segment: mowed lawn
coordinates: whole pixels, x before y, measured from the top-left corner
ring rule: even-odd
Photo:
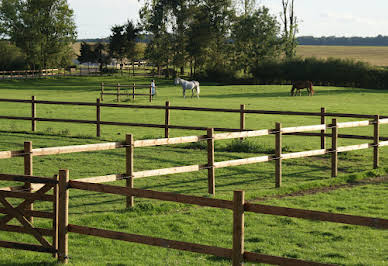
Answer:
[[[70,223],[95,227],[230,248],[232,239],[232,214],[228,211],[140,199],[136,199],[136,209],[126,211],[122,197],[96,193],[87,193],[70,190]],[[309,260],[350,265],[387,265],[387,231],[362,227],[259,215],[248,214],[246,220],[246,247],[249,251]],[[218,86],[214,84],[201,84],[201,99],[181,98],[181,87],[173,86],[173,80],[157,79],[158,95],[151,104],[144,98],[138,97],[134,104],[151,105],[164,105],[167,100],[174,106],[185,106],[237,108],[244,103],[247,109],[305,111],[319,112],[321,107],[326,107],[327,111],[387,115],[388,94],[384,91],[348,88],[316,87],[316,96],[289,97],[290,86]],[[234,190],[246,190],[246,200],[253,201],[258,198],[347,182],[361,178],[377,176],[386,172],[385,166],[388,161],[388,149],[381,147],[381,170],[372,172],[372,149],[339,154],[339,178],[330,178],[330,157],[324,156],[283,161],[284,181],[282,189],[274,189],[274,163],[265,163],[220,169],[216,169],[216,198],[231,199]],[[157,265],[229,265],[230,261],[204,255],[70,234],[70,262],[76,265],[92,264]],[[147,128],[103,126],[101,139],[95,138],[95,126],[77,124],[38,122],[38,134],[29,133],[31,126],[29,121],[0,120],[0,150],[20,150],[24,141],[31,140],[35,148],[124,140],[125,134],[132,133],[136,139],[163,137],[164,130]],[[143,78],[133,79],[120,75],[108,77],[69,78],[28,81],[0,81],[0,98],[30,99],[33,94],[40,100],[83,101],[94,102],[99,95],[99,82],[127,84],[148,84],[149,80]],[[277,205],[383,218],[388,218],[388,211],[386,203],[387,183],[374,184],[309,196],[271,200],[265,203]],[[125,150],[118,150],[38,157],[34,157],[34,175],[51,176],[61,169],[70,169],[71,178],[88,177],[125,172]],[[201,149],[201,145],[179,145],[172,146],[141,148],[135,150],[135,171],[207,163],[206,150]],[[207,197],[207,171],[135,180],[135,187],[160,191],[166,191]],[[171,124],[211,127],[239,127],[239,114],[210,113],[187,111],[171,111]],[[231,146],[231,141],[216,142],[216,161],[253,157],[274,152],[274,136],[251,139],[245,146],[252,148],[249,153],[245,150],[228,152]],[[105,108],[102,111],[102,120],[114,121],[164,124],[164,111],[158,110]],[[247,129],[265,129],[274,127],[275,122],[280,122],[285,126],[310,125],[319,124],[319,117],[311,117],[247,114]],[[37,105],[38,117],[85,119],[95,119],[95,109],[91,107]],[[19,251],[0,249],[0,263],[8,265],[34,262],[49,263],[55,261],[48,255]],[[320,139],[285,136],[283,142],[286,152],[320,149]],[[0,103],[0,115],[30,116],[30,104]],[[23,161],[19,158],[0,160],[0,173],[23,173]],[[353,129],[342,129],[340,133],[372,135],[372,127]],[[171,130],[171,136],[204,135],[203,131]],[[14,240],[30,239],[26,236],[15,238],[15,234],[0,233],[1,239]],[[341,140],[340,145],[360,144],[369,141]],[[115,103],[114,96],[106,96],[104,102]],[[388,136],[387,126],[381,126],[381,135]],[[48,209],[49,205],[37,204],[37,209]],[[124,104],[133,103],[123,97]],[[49,222],[36,220],[44,226]],[[340,122],[354,119],[339,118]],[[328,138],[327,149],[331,145]],[[10,183],[1,182],[2,186]]]

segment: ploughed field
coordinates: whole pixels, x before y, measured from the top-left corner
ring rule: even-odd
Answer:
[[[324,156],[287,160],[283,161],[283,184],[281,189],[274,189],[274,166],[273,162],[216,169],[216,198],[232,199],[233,190],[244,190],[248,201],[269,197],[262,203],[274,205],[382,218],[388,219],[387,182],[372,183],[309,195],[280,198],[272,196],[338,184],[344,184],[385,174],[388,160],[388,148],[381,147],[380,171],[372,171],[373,149],[339,153],[339,178],[330,178],[330,156]],[[230,211],[135,198],[136,208],[125,211],[125,199],[119,196],[70,190],[69,223],[125,232],[229,248],[232,244],[232,215]],[[246,214],[245,245],[247,251],[319,262],[353,265],[387,265],[388,231],[339,224],[253,214]],[[168,100],[172,106],[189,106],[239,109],[242,103],[249,109],[318,112],[322,106],[329,112],[338,112],[387,115],[388,92],[351,88],[315,87],[315,96],[289,97],[290,86],[218,86],[214,84],[201,84],[201,99],[182,98],[182,90],[170,80],[157,79],[158,94],[151,104],[146,97],[138,96],[134,104],[151,105],[164,105]],[[230,261],[211,256],[123,242],[69,234],[70,263],[77,265],[96,264],[153,265],[229,265]],[[95,125],[37,122],[37,134],[31,134],[31,121],[0,120],[0,151],[22,149],[24,141],[32,141],[34,148],[73,145],[125,140],[125,134],[133,133],[135,139],[159,138],[164,136],[164,129],[130,127],[102,126],[102,138],[95,138]],[[28,81],[0,81],[0,98],[30,99],[33,94],[38,100],[79,101],[95,102],[99,94],[100,82],[127,84],[150,84],[150,79],[118,76],[69,78]],[[34,157],[34,176],[53,176],[60,169],[70,169],[70,179],[105,175],[125,172],[125,149],[107,151]],[[205,145],[184,145],[135,148],[135,171],[207,163]],[[139,188],[201,196],[207,196],[207,170],[191,173],[136,179],[134,187]],[[274,153],[274,136],[251,138],[243,145],[230,141],[216,141],[215,161],[221,161],[252,157]],[[171,110],[171,124],[210,127],[228,127],[239,128],[239,113],[215,113]],[[107,108],[102,107],[102,121],[111,121],[164,124],[164,110]],[[246,129],[270,129],[275,127],[275,122],[281,122],[284,127],[320,124],[320,117],[287,116],[246,114]],[[37,104],[37,117],[95,120],[95,107],[41,105]],[[51,263],[55,261],[49,255],[15,250],[0,249],[0,264]],[[283,136],[284,153],[320,149],[320,137]],[[30,104],[1,102],[0,116],[30,116]],[[23,174],[23,158],[0,159],[0,173]],[[373,135],[373,127],[340,129],[340,134]],[[0,232],[0,240],[16,241],[29,240],[29,236]],[[177,130],[171,129],[171,137],[207,134],[203,131]],[[339,145],[359,144],[373,141],[339,139]],[[116,103],[115,96],[105,96],[105,103]],[[35,204],[38,210],[47,210],[50,206],[46,204]],[[388,136],[388,126],[381,126],[381,136]],[[365,119],[338,118],[339,122]],[[38,224],[47,225],[47,220],[35,219]],[[122,96],[123,104],[133,104]],[[0,182],[1,186],[9,186],[9,182]],[[114,183],[123,186],[125,180]],[[332,141],[327,138],[327,149]]]

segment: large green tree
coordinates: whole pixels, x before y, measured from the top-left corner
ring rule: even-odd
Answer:
[[[25,53],[27,61],[31,68],[42,68],[53,67],[69,63],[72,54],[72,50],[70,46],[76,39],[76,27],[74,22],[73,11],[69,6],[66,0],[2,0],[0,3],[0,29],[5,36]]]
[[[264,60],[272,59],[280,56],[282,49],[282,42],[280,34],[280,27],[277,21],[276,17],[269,15],[269,8],[261,7],[250,15],[243,15],[239,17],[233,27],[232,33],[232,37],[234,44],[233,48],[234,54],[234,64],[237,69],[243,69],[245,73],[250,69]]]

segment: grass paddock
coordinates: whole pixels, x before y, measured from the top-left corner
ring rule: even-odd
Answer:
[[[372,172],[372,149],[339,154],[339,178],[330,178],[330,157],[324,156],[283,161],[283,188],[274,189],[274,164],[270,162],[216,170],[216,198],[231,199],[234,190],[246,190],[246,200],[252,201],[264,197],[270,198],[263,203],[275,205],[383,218],[388,219],[387,196],[387,181],[311,195],[278,199],[270,197],[297,191],[349,182],[368,177],[384,174],[388,156],[387,148],[381,148],[381,170]],[[70,190],[70,223],[132,233],[230,248],[232,243],[232,213],[228,211],[136,198],[136,208],[125,211],[125,199],[119,196]],[[254,214],[246,214],[246,250],[267,254],[328,263],[351,265],[387,265],[387,231],[362,227]],[[181,88],[173,85],[171,80],[157,79],[158,95],[151,104],[146,97],[137,97],[135,104],[162,105],[168,100],[174,106],[237,108],[244,103],[248,109],[319,112],[322,106],[329,112],[339,112],[387,115],[386,106],[388,95],[385,91],[350,88],[316,87],[316,96],[289,97],[290,86],[218,86],[214,84],[201,84],[201,99],[183,98]],[[161,264],[182,265],[230,265],[230,261],[210,256],[97,238],[70,234],[69,243],[70,264],[79,265],[157,265]],[[102,138],[94,138],[95,126],[63,123],[38,122],[36,135],[29,132],[32,124],[28,121],[0,120],[0,150],[21,150],[25,141],[33,141],[33,148],[84,144],[108,141],[124,140],[125,134],[132,133],[136,139],[163,137],[164,130],[132,127],[102,126]],[[150,80],[117,75],[106,77],[89,77],[36,80],[0,81],[0,98],[29,99],[33,95],[42,100],[81,101],[94,102],[99,95],[99,82],[127,84],[148,84]],[[125,150],[117,150],[50,156],[34,157],[34,175],[51,176],[61,169],[70,169],[70,178],[78,178],[125,172]],[[195,145],[167,146],[135,149],[135,171],[207,163],[206,151]],[[166,191],[207,197],[207,171],[191,173],[147,178],[135,180],[135,187],[160,191]],[[214,113],[172,110],[171,115],[171,124],[211,127],[239,127],[239,114]],[[253,157],[269,153],[274,147],[274,136],[251,138],[249,145],[252,150],[228,151],[231,141],[216,141],[216,161]],[[164,123],[164,111],[109,108],[102,108],[102,120],[109,121],[152,123]],[[311,117],[246,114],[246,128],[265,129],[274,128],[275,122],[282,122],[283,126],[314,125],[320,122],[320,117]],[[37,105],[37,117],[79,119],[95,119],[95,109],[91,107]],[[54,263],[54,259],[47,255],[30,252],[0,249],[0,264],[8,265]],[[320,148],[320,138],[285,136],[283,142],[288,152]],[[0,115],[30,116],[30,104],[0,103]],[[0,172],[17,174],[23,172],[23,158],[0,160]],[[340,129],[340,133],[372,135],[373,127],[350,129]],[[203,131],[171,130],[171,136],[204,135]],[[339,145],[347,145],[372,142],[340,139]],[[15,241],[15,234],[0,232],[0,239]],[[30,236],[18,235],[17,241],[31,241]],[[37,210],[48,210],[50,206],[36,203]],[[381,126],[381,136],[388,136],[387,126]],[[107,103],[115,103],[114,97],[105,97]],[[38,224],[47,225],[47,220],[36,219]],[[340,118],[340,122],[355,120]],[[122,180],[113,184],[124,185]],[[1,181],[0,186],[10,185]]]

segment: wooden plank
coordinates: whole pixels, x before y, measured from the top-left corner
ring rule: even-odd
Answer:
[[[32,132],[36,131],[36,121],[34,119],[36,116],[36,102],[35,104],[36,97],[34,96],[32,96],[31,105],[31,113],[32,121],[31,119],[32,123]]]
[[[152,237],[125,233],[82,226],[77,225],[69,224],[69,232],[85,235],[94,236],[117,240],[149,245],[162,247],[167,248],[180,250],[193,252],[221,257],[232,258],[232,253],[231,249],[221,248],[217,247],[184,242]]]
[[[224,133],[215,134],[214,136],[215,140],[222,140],[240,138],[253,137],[264,136],[268,135],[272,132],[270,130],[266,129],[265,130],[247,131],[242,132]]]
[[[46,253],[50,253],[54,252],[53,248],[49,248],[37,245],[32,244],[28,244],[15,242],[4,241],[0,241],[0,247],[6,248],[23,250],[39,252]]]
[[[58,202],[59,206],[58,207],[58,261],[62,263],[68,263],[68,208],[69,194],[68,190],[69,174],[69,170],[59,170],[59,186],[58,197],[59,195]]]
[[[369,148],[373,146],[373,144],[370,144],[366,143],[364,144],[352,145],[346,146],[342,146],[337,148],[337,152],[344,152],[358,150],[365,149]]]
[[[169,132],[170,116],[170,112],[169,108],[170,106],[170,102],[168,101],[166,101],[165,106],[166,106],[165,113],[165,138],[169,138]]]
[[[56,182],[56,181],[51,179],[51,178],[44,177],[30,176],[22,175],[4,174],[0,174],[0,180],[12,181],[21,182],[37,183],[44,184],[55,184]]]
[[[113,175],[100,176],[84,178],[77,179],[77,181],[92,183],[99,183],[112,182],[122,180],[126,176],[123,174],[111,174]]]
[[[134,141],[134,147],[147,147],[152,146],[167,145],[176,144],[191,143],[196,142],[207,139],[207,135],[204,135],[200,136],[192,136],[182,137],[170,138],[156,139],[140,140]]]
[[[135,172],[134,171],[133,176],[136,180],[136,178],[141,178],[148,177],[165,175],[182,173],[199,171],[200,170],[206,169],[209,167],[206,165],[192,165],[190,166],[184,166],[168,168],[154,170],[150,170]]]
[[[33,163],[32,146],[32,142],[30,141],[26,141],[28,142],[24,142],[24,175],[28,176],[32,176],[33,174]],[[31,184],[30,182],[25,182],[24,185],[25,189],[29,192],[31,192],[32,189]],[[33,203],[32,203],[27,206],[26,207],[27,210],[33,210]],[[28,219],[30,223],[33,223],[33,218],[32,216]]]
[[[6,197],[17,198],[27,199],[37,201],[53,201],[54,199],[55,198],[51,195],[41,195],[34,193],[24,192],[6,191],[0,191],[0,196]]]
[[[281,156],[282,159],[290,159],[306,157],[321,155],[327,154],[328,152],[329,151],[325,149],[321,149],[319,150],[315,150],[300,152],[291,153],[283,154]]]
[[[331,158],[331,177],[337,177],[338,173],[338,153],[337,149],[338,139],[338,124],[336,119],[332,119],[332,139]]]
[[[341,128],[346,128],[357,127],[368,126],[373,124],[373,121],[365,120],[367,121],[363,121],[347,122],[337,123],[337,127],[340,129]]]
[[[1,226],[0,227],[0,231],[4,231],[18,233],[27,234],[31,234],[31,232],[23,227],[22,226],[10,225],[3,225]],[[51,236],[53,235],[53,231],[52,229],[40,228],[34,228],[43,236]]]
[[[373,149],[374,147],[373,156],[373,168],[375,169],[379,168],[379,162],[380,158],[379,153],[379,145],[380,127],[379,128],[380,121],[379,115],[377,115],[375,116],[374,125],[374,133],[373,138],[374,136]]]
[[[9,158],[18,157],[24,156],[24,151],[22,150],[18,150],[20,151],[0,151],[0,159],[5,159]]]
[[[134,188],[132,189],[124,187],[119,186],[115,186],[103,184],[94,184],[76,181],[77,180],[69,180],[69,187],[76,189],[106,193],[118,195],[129,196],[134,196],[142,198],[156,199],[165,201],[169,201],[188,204],[193,204],[201,206],[213,207],[227,209],[232,209],[233,207],[232,201],[216,199],[193,196],[179,194],[167,192],[159,192],[155,191],[138,189]]]
[[[239,266],[243,264],[244,246],[244,202],[245,204],[244,195],[244,191],[234,191],[233,206],[233,238],[232,261],[232,266]]]
[[[30,216],[42,218],[52,219],[54,217],[53,214],[54,213],[42,211],[28,210],[23,210],[23,214],[26,216]],[[5,208],[1,208],[0,206],[0,213],[4,214],[8,214]]]
[[[37,241],[43,246],[49,248],[51,248],[51,246],[47,240],[41,235],[37,229],[33,227],[31,223],[24,217],[22,212],[16,208],[15,208],[5,199],[3,195],[0,194],[0,201],[3,205],[7,211],[8,214],[14,218],[16,218],[23,226],[25,230],[29,232],[32,236],[34,236]]]
[[[380,119],[379,122],[381,124],[388,124],[388,118],[383,118],[385,119]]]
[[[281,186],[282,182],[282,134],[282,127],[281,123],[276,123],[275,128],[276,133],[275,140],[275,187],[278,188]]]
[[[298,132],[313,131],[322,130],[326,130],[326,128],[327,128],[325,124],[321,124],[323,125],[319,125],[303,126],[293,127],[283,128],[281,129],[281,133],[291,133]]]
[[[70,146],[54,147],[44,148],[34,149],[32,150],[33,154],[33,156],[37,156],[54,155],[71,153],[82,152],[97,151],[110,150],[124,147],[124,143],[122,142],[113,142],[109,143],[101,143],[95,144],[77,145]]]
[[[306,219],[339,223],[372,227],[382,229],[388,229],[388,219],[375,218],[371,217],[358,216],[342,214],[338,214],[325,212],[308,210],[292,208],[273,206],[258,204],[246,203],[244,208],[246,212],[251,212],[265,214],[282,216]]]
[[[23,211],[26,207],[27,206],[35,200],[27,199],[18,205],[18,207],[14,210],[21,212],[19,211]],[[49,191],[52,187],[52,185],[47,184],[42,187],[36,192],[33,194],[42,195]],[[9,214],[0,219],[0,225],[4,225],[14,218],[13,217],[13,216]]]
[[[208,162],[207,166],[208,172],[208,193],[214,196],[215,194],[215,170],[214,166],[215,156],[215,150],[214,129],[210,127],[207,131],[207,156]]]
[[[245,104],[241,104],[240,107],[240,129],[242,132],[245,131]],[[240,138],[240,140],[242,140],[245,138]]]
[[[97,137],[101,137],[101,123],[100,125],[101,117],[101,106],[100,108],[101,101],[98,97],[96,100],[96,105],[97,103],[96,108],[96,135]]]
[[[228,160],[230,161],[215,162],[214,165],[215,168],[222,168],[226,167],[243,165],[250,164],[258,163],[262,162],[266,162],[272,160],[272,156],[261,156],[259,157],[253,157],[244,159]]]
[[[127,175],[126,183],[126,187],[132,189],[134,188],[134,139],[132,134],[127,134],[126,137],[126,177]],[[127,196],[126,199],[126,207],[129,208],[134,206],[134,197],[132,196]]]
[[[325,130],[321,130],[321,149],[325,149],[326,145],[325,134]],[[326,110],[323,106],[321,109],[321,124],[326,124],[326,120],[325,113]]]
[[[380,142],[379,143],[379,147],[388,146],[388,141],[382,141]]]
[[[251,252],[244,252],[244,260],[248,262],[252,262],[269,264],[276,265],[298,266],[335,266],[332,264],[327,264],[314,262],[299,260],[300,259],[287,258],[275,256],[260,254],[255,253]]]

